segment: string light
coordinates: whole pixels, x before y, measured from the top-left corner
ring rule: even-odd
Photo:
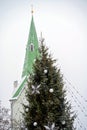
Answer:
[[[77,91],[73,85],[66,79],[66,80],[68,83],[69,84],[68,87],[65,88],[67,89],[69,96],[70,94],[71,98],[75,103],[76,104],[75,107],[78,107],[83,114],[84,117],[87,118],[87,111],[86,106],[87,100],[78,92],[80,91]],[[83,122],[82,124],[81,122],[78,117],[79,117],[80,114],[78,114],[77,118],[76,116],[77,123],[77,127],[75,127],[79,130],[79,129],[81,130],[85,129],[83,130],[87,130],[87,127],[85,123]],[[82,102],[81,101],[79,98],[79,95],[82,100],[83,101],[84,101],[84,103]],[[71,89],[72,86],[73,89]],[[77,111],[78,113],[78,108]]]
[[[76,87],[71,84],[67,79],[67,78],[64,77],[64,78],[68,83],[76,92],[78,95],[79,93],[79,95],[84,101],[85,102],[87,103],[87,99],[84,98],[79,92],[76,88]]]
[[[68,92],[72,95],[70,96],[74,98],[72,98],[73,100],[76,104],[77,107],[78,105],[78,109],[79,107],[81,111],[84,115],[86,117],[85,109],[83,108],[82,107],[80,103],[79,103],[77,98],[74,94],[74,92],[73,94],[69,88]]]

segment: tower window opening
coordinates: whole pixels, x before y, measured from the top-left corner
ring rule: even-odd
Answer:
[[[34,51],[34,47],[33,43],[31,43],[29,49],[31,50],[29,51]]]

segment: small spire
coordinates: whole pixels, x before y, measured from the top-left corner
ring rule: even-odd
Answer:
[[[41,41],[42,39],[42,31],[41,33]]]
[[[43,43],[45,39],[43,38],[42,33],[41,31],[40,41],[39,39],[40,43]]]
[[[33,9],[33,5],[31,5],[31,10],[32,16],[34,12]]]

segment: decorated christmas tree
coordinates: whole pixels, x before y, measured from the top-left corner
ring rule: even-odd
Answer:
[[[55,64],[56,62],[48,52],[48,48],[43,44],[43,38],[41,41],[41,45],[39,50],[40,52],[40,57],[35,60],[33,67],[33,72],[29,77],[27,83],[28,81],[28,86],[26,92],[26,96],[27,104],[23,104],[24,110],[23,116],[24,118],[25,125],[28,130],[75,130],[74,125],[75,114],[73,114],[70,103],[67,100],[66,95],[66,91],[64,88],[63,75],[62,75],[60,70],[56,64]]]

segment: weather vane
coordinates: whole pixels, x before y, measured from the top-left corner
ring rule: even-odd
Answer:
[[[34,13],[33,9],[33,5],[31,5],[31,13],[33,14]]]

